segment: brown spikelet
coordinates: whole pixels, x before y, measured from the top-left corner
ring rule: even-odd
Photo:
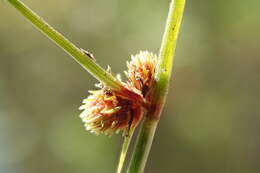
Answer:
[[[133,100],[131,100],[118,96],[115,91],[112,91],[104,87],[99,90],[94,91],[90,91],[91,95],[83,101],[84,104],[79,108],[84,111],[80,115],[81,119],[85,124],[86,129],[97,134],[101,134],[101,133],[105,134],[110,135],[116,132],[117,133],[121,131],[125,134],[127,133],[130,127],[135,127],[138,123],[141,118],[142,113],[142,109],[140,105],[136,104]]]
[[[128,85],[135,87],[138,91],[139,90],[142,94],[144,98],[151,87],[154,81],[155,69],[157,61],[157,57],[154,54],[147,51],[141,51],[140,53],[136,55],[131,57],[131,61],[127,63],[128,70],[129,71],[125,72],[129,80]]]

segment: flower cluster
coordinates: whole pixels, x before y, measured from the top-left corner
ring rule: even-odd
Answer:
[[[142,105],[137,101],[130,96],[118,94],[123,91],[115,91],[102,84],[97,85],[100,89],[94,91],[90,91],[91,95],[83,100],[83,105],[79,108],[83,111],[80,116],[87,130],[97,134],[103,134],[110,135],[114,133],[123,132],[123,134],[127,134],[130,128],[136,127],[140,121],[142,117],[143,111]],[[141,97],[144,100],[146,96],[154,81],[154,77],[156,60],[156,56],[148,51],[145,51],[131,57],[131,61],[127,63],[128,70],[126,73],[128,80],[126,83],[123,83],[120,78],[118,79],[126,89]]]

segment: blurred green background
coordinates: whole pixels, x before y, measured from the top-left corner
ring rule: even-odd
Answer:
[[[168,101],[157,131],[146,169],[147,173],[260,173],[260,139],[259,135],[260,123],[259,111],[260,85],[260,49],[260,32],[259,11],[260,1],[256,0],[243,1],[239,0],[220,1],[198,0],[188,0],[181,32],[178,43],[173,76],[169,93]],[[12,7],[5,1],[0,1],[0,148],[0,173],[54,173],[58,172],[69,173],[114,173],[122,140],[119,134],[111,137],[99,136],[86,132],[79,117],[79,107],[83,98],[87,97],[89,89],[94,89],[94,85],[97,81],[86,72],[65,53],[34,28]],[[160,45],[169,4],[169,0],[48,0],[23,0],[29,6],[42,16],[52,25],[77,45],[94,53],[98,62],[105,68],[109,63],[115,73],[119,73],[126,69],[125,61],[129,59],[130,55],[146,49],[157,53]]]

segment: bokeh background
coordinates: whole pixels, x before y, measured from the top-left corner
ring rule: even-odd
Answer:
[[[259,109],[260,87],[260,34],[259,9],[260,1],[224,0],[215,1],[201,0],[187,0],[187,4],[180,36],[178,41],[177,52],[174,64],[174,71],[169,92],[168,101],[157,131],[146,169],[146,173],[260,173],[260,139],[259,135],[260,125]],[[111,137],[102,136],[96,136],[85,131],[80,119],[78,107],[97,81],[85,71],[64,52],[35,29],[12,7],[5,1],[0,1],[0,139],[0,173],[54,173],[58,172],[69,173],[114,173],[122,139],[119,134]],[[59,0],[23,0],[27,4],[43,17],[52,25],[77,45],[94,53],[98,62],[105,68],[109,63],[114,73],[119,73],[126,69],[125,63],[131,54],[135,54],[142,50],[149,50],[157,53],[159,49],[169,4],[169,0]]]

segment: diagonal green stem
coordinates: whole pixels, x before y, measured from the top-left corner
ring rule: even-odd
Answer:
[[[74,60],[75,60],[85,69],[89,72],[96,78],[104,83],[114,89],[118,89],[122,87],[121,83],[112,76],[112,75],[102,68],[91,59],[91,56],[88,55],[83,51],[77,47],[63,36],[63,35],[58,32],[53,28],[45,21],[28,7],[23,3],[19,0],[9,0],[7,1],[11,4],[40,31],[45,34],[53,41],[59,46],[65,50],[68,54],[72,56]]]
[[[149,110],[139,133],[138,137],[128,169],[128,173],[143,173],[145,166],[151,147],[154,136],[159,119],[165,103],[166,98],[172,69],[173,59],[175,52],[176,44],[179,32],[183,14],[185,4],[185,0],[172,0],[170,7],[166,25],[165,31],[162,42],[160,51],[159,60],[156,71],[156,83],[153,91],[152,100],[152,105]]]

